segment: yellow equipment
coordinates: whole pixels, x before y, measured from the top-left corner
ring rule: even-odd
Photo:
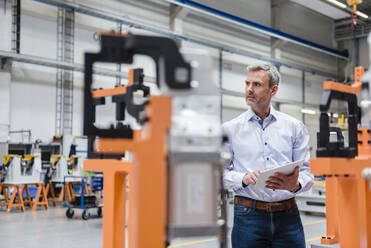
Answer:
[[[362,3],[364,1],[362,0],[347,0],[347,4],[350,6],[352,6],[354,14],[355,13],[357,12],[357,5]]]

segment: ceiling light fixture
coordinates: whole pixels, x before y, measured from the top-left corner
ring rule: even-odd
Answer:
[[[361,17],[365,19],[368,19],[368,15],[365,14],[359,11],[356,11],[356,14]]]
[[[325,0],[328,2],[341,8],[345,8],[344,9],[348,6],[338,1],[334,0]]]
[[[305,114],[309,114],[314,115],[316,114],[316,111],[315,110],[307,109],[301,109],[301,112]]]

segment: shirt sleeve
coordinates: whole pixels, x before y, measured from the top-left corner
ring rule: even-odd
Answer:
[[[309,146],[309,134],[304,124],[300,123],[296,128],[296,133],[294,142],[293,147],[293,161],[304,160],[304,162],[299,171],[299,176],[298,180],[302,188],[296,193],[300,193],[309,190],[312,186],[314,182],[314,177],[310,172],[309,161],[310,157]]]
[[[224,152],[229,152],[231,155],[231,160],[225,166],[223,175],[223,179],[224,187],[227,189],[237,190],[241,188],[243,188],[242,180],[245,174],[246,173],[234,171],[234,167],[233,163],[234,159],[234,154],[232,146],[232,136],[227,127],[226,124],[223,124],[223,129],[224,133],[228,135],[228,140],[224,146],[223,149]]]

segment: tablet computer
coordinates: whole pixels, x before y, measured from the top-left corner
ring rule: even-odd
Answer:
[[[296,166],[297,166],[301,167],[304,161],[305,160],[298,160],[300,161],[291,162],[275,168],[266,170],[262,172],[261,172],[255,185],[255,186],[257,189],[261,189],[265,188],[266,182],[270,176],[272,176],[277,172],[287,175],[291,174],[294,170]]]

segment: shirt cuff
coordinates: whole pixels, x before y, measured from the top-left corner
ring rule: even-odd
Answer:
[[[301,192],[303,188],[303,183],[301,179],[299,178],[298,177],[299,186],[300,186],[297,190],[292,192],[292,193],[296,194]]]
[[[241,188],[247,187],[243,184],[243,177],[244,177],[246,173],[241,173],[243,172],[237,174],[235,180],[236,178],[236,183],[238,183],[238,187]]]

